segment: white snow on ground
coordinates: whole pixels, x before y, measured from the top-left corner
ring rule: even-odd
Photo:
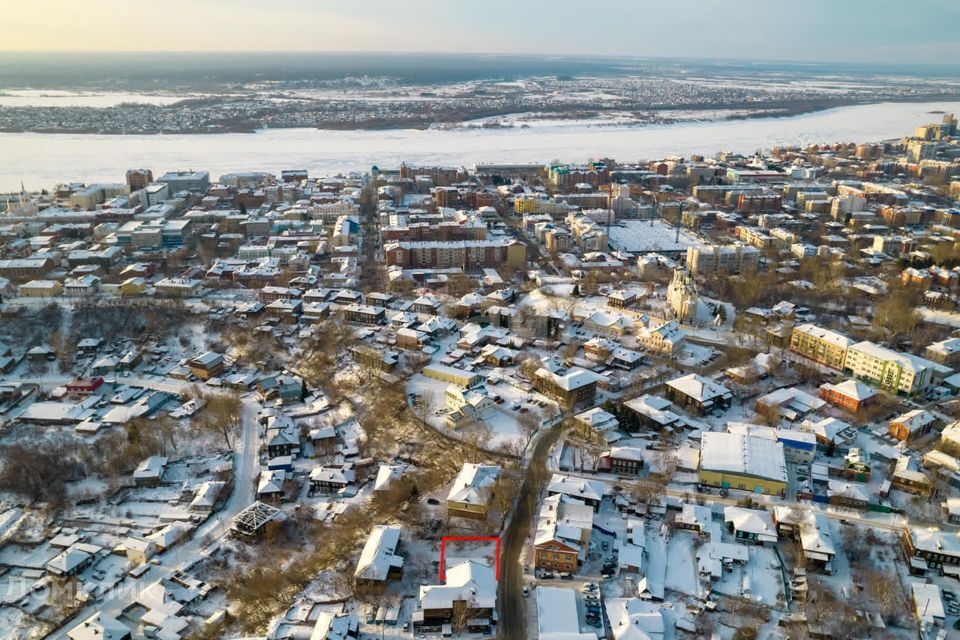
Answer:
[[[751,546],[749,550],[749,562],[744,566],[735,565],[732,571],[724,573],[722,578],[713,584],[713,590],[734,597],[745,597],[760,602],[769,606],[776,606],[778,599],[783,593],[783,584],[779,568],[779,564],[775,551],[769,547]]]
[[[693,536],[686,532],[678,532],[671,537],[668,545],[666,562],[668,569],[665,579],[665,588],[692,596],[699,596],[700,590],[697,575],[695,548],[695,542]]]
[[[633,253],[662,252],[669,252],[685,250],[688,246],[698,246],[703,243],[693,234],[681,228],[678,239],[676,228],[660,219],[648,221],[633,220],[623,221],[609,228],[610,243],[615,249]]]
[[[666,587],[667,579],[667,563],[668,557],[666,540],[660,533],[658,527],[652,527],[646,531],[646,544],[645,548],[647,564],[646,569],[646,578],[651,585],[659,585],[659,591]],[[656,588],[650,588],[651,592],[656,592]]]

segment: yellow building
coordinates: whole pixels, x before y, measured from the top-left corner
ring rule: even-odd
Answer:
[[[118,296],[123,297],[134,297],[143,295],[146,289],[146,282],[144,278],[140,277],[132,277],[119,284],[116,291]]]
[[[894,393],[913,394],[924,391],[934,384],[937,364],[914,355],[891,350],[868,341],[853,344],[848,348],[844,364],[844,369],[860,379]]]
[[[489,504],[493,497],[494,489],[500,475],[500,467],[495,465],[473,464],[464,464],[460,472],[454,481],[448,494],[447,501],[448,515],[452,517],[465,517],[475,519],[485,519],[488,512]]]
[[[60,282],[51,280],[33,280],[24,284],[19,287],[19,294],[24,297],[56,297],[62,294],[63,288]]]
[[[423,375],[430,378],[457,385],[463,388],[471,388],[479,385],[481,381],[479,375],[462,369],[438,364],[431,364],[422,370]]]
[[[513,269],[523,269],[526,265],[527,253],[527,249],[526,245],[520,242],[512,242],[507,247],[507,265]]]
[[[554,229],[544,233],[546,248],[551,253],[555,253],[568,251],[571,247],[572,241],[570,234],[566,229]]]
[[[739,433],[707,432],[701,436],[700,485],[737,490],[768,495],[786,496],[787,474],[783,446],[776,439]]]
[[[791,334],[790,351],[836,370],[843,370],[848,348],[853,344],[852,340],[840,333],[828,330],[808,323],[795,326]]]
[[[518,196],[514,201],[514,207],[515,213],[519,215],[528,214],[548,214],[552,216],[561,216],[566,214],[571,208],[568,204],[531,196]]]

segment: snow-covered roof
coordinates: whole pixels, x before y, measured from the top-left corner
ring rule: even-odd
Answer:
[[[724,518],[725,522],[732,525],[735,530],[753,534],[760,540],[764,541],[777,542],[777,530],[771,513],[766,511],[730,506],[726,506],[724,510]]]
[[[402,478],[405,469],[405,465],[380,465],[374,484],[373,491],[382,491],[388,488],[393,482]]]
[[[472,560],[466,560],[446,570],[446,584],[421,586],[419,592],[419,601],[421,610],[450,609],[455,601],[468,602],[472,608],[493,608],[496,603],[497,584],[493,568],[485,564]]]
[[[559,474],[554,473],[547,488],[549,495],[561,494],[576,498],[595,501],[600,501],[603,497],[605,493],[605,485],[602,483],[576,477]]]
[[[542,366],[536,373],[537,377],[550,379],[555,384],[562,389],[566,391],[572,391],[596,382],[602,377],[588,370],[577,367],[572,367],[562,374],[553,372]]]
[[[907,353],[895,351],[881,346],[869,341],[863,341],[850,346],[848,350],[848,358],[850,352],[858,352],[875,359],[887,362],[897,362],[905,371],[918,372],[928,369],[935,369],[940,370],[942,366],[923,358]]]
[[[616,417],[599,407],[596,407],[578,414],[574,417],[581,422],[599,431],[616,428],[619,423]]]
[[[789,387],[784,387],[771,392],[762,397],[757,400],[758,405],[762,404],[769,407],[776,406],[792,410],[798,413],[803,414],[818,410],[827,404],[826,402],[819,398],[800,389]]]
[[[120,621],[102,612],[96,612],[78,624],[67,633],[71,640],[123,640],[131,636],[131,629]]]
[[[836,385],[829,383],[825,383],[819,388],[838,393],[844,396],[861,402],[877,395],[877,391],[871,387],[857,380],[849,379]]]
[[[927,583],[916,581],[911,583],[911,592],[917,618],[924,626],[943,621],[946,615],[940,587],[933,583]]]
[[[473,464],[464,464],[454,481],[447,496],[447,501],[471,504],[483,504],[487,502],[500,473],[500,467],[495,465]]]
[[[310,636],[310,640],[346,640],[357,636],[359,628],[359,618],[353,613],[334,613],[327,611],[321,611],[317,618],[314,628]]]
[[[311,482],[337,484],[347,485],[353,482],[355,478],[355,473],[352,467],[331,467],[319,466],[312,469],[309,477]]]
[[[933,553],[937,553],[956,557],[960,556],[960,533],[953,531],[946,531],[935,528],[910,527],[910,536],[914,548],[918,550]]]
[[[826,560],[836,554],[836,548],[833,539],[830,522],[824,514],[811,514],[800,526],[800,535],[801,545],[806,555],[823,556]]]
[[[694,399],[699,402],[706,402],[718,398],[728,398],[732,397],[731,393],[723,386],[697,374],[692,373],[667,382],[668,386],[685,395]]]
[[[938,418],[932,413],[922,409],[915,409],[906,413],[902,414],[891,420],[891,424],[895,424],[905,426],[908,432],[912,434],[936,422]]]
[[[150,456],[141,462],[132,476],[136,479],[148,480],[146,479],[159,479],[162,475],[168,461],[166,457],[160,456]]]
[[[191,509],[202,508],[212,508],[226,483],[222,481],[206,481],[199,486],[196,491],[193,499],[189,505]]]
[[[161,529],[146,536],[146,539],[155,542],[160,549],[165,549],[172,546],[187,535],[193,528],[189,523],[177,521],[169,523]]]
[[[856,435],[856,430],[853,426],[846,422],[833,417],[828,417],[821,420],[814,422],[807,420],[801,424],[801,429],[814,432],[815,435],[829,442],[835,441],[839,438],[845,440]]]
[[[701,469],[713,471],[747,475],[787,483],[787,475],[782,443],[765,438],[735,433],[707,432],[701,436]]]
[[[712,513],[709,507],[702,505],[688,503],[684,503],[679,514],[676,515],[675,521],[685,525],[694,527],[705,531],[712,518]]]
[[[286,476],[285,472],[279,469],[273,470],[262,470],[258,483],[257,490],[257,495],[283,493],[283,486]]]
[[[637,413],[645,416],[663,426],[667,426],[680,421],[680,416],[669,409],[671,402],[661,397],[645,394],[627,401],[624,405]]]
[[[47,562],[46,567],[49,572],[59,575],[69,575],[91,558],[92,554],[81,548],[78,543],[64,550]]]
[[[542,586],[537,589],[537,617],[540,640],[596,640],[596,633],[581,633],[577,605],[577,597],[574,589]]]
[[[553,541],[560,541],[574,549],[581,550],[581,542],[584,530],[588,531],[592,529],[594,512],[592,508],[580,500],[560,494],[555,494],[544,499],[537,522],[537,527],[534,543],[538,545]]]
[[[608,598],[605,602],[605,608],[615,640],[663,640],[666,629],[666,623],[660,607],[657,603],[637,598]]]
[[[395,553],[399,542],[402,528],[398,526],[376,525],[368,537],[360,556],[354,575],[357,578],[365,580],[384,581],[392,568],[403,566],[403,558]]]

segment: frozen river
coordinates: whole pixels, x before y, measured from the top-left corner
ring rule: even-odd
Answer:
[[[0,133],[0,191],[18,190],[21,180],[28,189],[48,188],[65,181],[122,181],[127,168],[148,167],[157,175],[168,170],[195,168],[209,170],[213,179],[230,171],[270,171],[278,174],[281,169],[306,168],[314,175],[351,170],[367,170],[373,165],[395,167],[402,160],[414,165],[466,165],[487,162],[519,163],[580,162],[595,157],[612,157],[624,162],[675,155],[712,154],[721,150],[748,152],[784,144],[877,141],[911,134],[915,125],[941,120],[940,111],[960,113],[960,102],[935,103],[885,103],[839,108],[794,117],[694,123],[647,127],[574,125],[503,129],[340,131],[305,129],[277,129],[245,134],[112,136],[62,134]]]

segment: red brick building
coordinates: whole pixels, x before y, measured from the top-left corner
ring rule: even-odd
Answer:
[[[857,412],[861,409],[874,403],[878,400],[878,395],[875,389],[861,382],[854,380],[848,380],[837,385],[826,383],[821,386],[819,390],[820,398],[834,405],[853,413]]]

